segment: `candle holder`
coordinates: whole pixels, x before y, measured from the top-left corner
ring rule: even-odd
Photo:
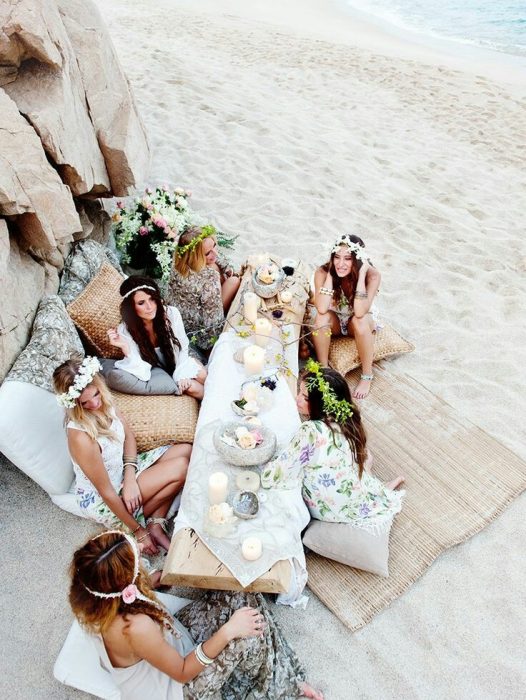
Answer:
[[[232,505],[234,514],[239,518],[247,520],[255,518],[259,512],[259,500],[256,494],[252,491],[240,491],[234,495]]]
[[[204,516],[203,528],[206,533],[214,537],[221,538],[228,537],[234,530],[237,524],[238,519],[234,514],[232,507],[226,503],[222,503],[210,507]]]

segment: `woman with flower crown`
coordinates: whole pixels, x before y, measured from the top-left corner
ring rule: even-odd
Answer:
[[[286,449],[263,470],[262,485],[267,488],[302,489],[303,497],[312,518],[329,522],[348,523],[367,529],[378,525],[400,511],[403,492],[395,491],[405,480],[401,475],[385,485],[369,472],[371,461],[367,448],[367,439],[358,408],[352,402],[348,385],[343,376],[331,368],[325,368],[311,359],[306,363],[306,373],[301,382],[297,400],[298,411],[309,418],[302,424]]]
[[[125,418],[112,402],[112,397],[100,372],[101,368],[98,358],[75,355],[54,370],[53,379],[58,401],[66,410],[66,426],[68,446],[75,474],[75,491],[78,505],[85,516],[107,526],[126,527],[144,546],[145,554],[157,554],[158,545],[168,550],[170,541],[166,533],[166,516],[173,500],[184,484],[192,446],[185,444],[160,447],[138,455],[135,437]]]
[[[216,238],[205,228],[201,229],[194,226],[189,228],[181,235],[176,249],[167,292],[167,301],[179,308],[186,328],[195,345],[206,353],[210,350],[221,331],[225,320],[225,316],[237,292],[240,282],[239,276],[226,261],[222,260],[218,255]]]
[[[360,380],[352,394],[354,399],[363,399],[368,395],[373,377],[372,368],[373,361],[374,335],[378,325],[378,314],[374,301],[379,288],[381,275],[367,257],[363,240],[357,236],[345,234],[338,239],[332,249],[329,261],[317,269],[314,276],[316,317],[313,339],[318,361],[324,366],[328,365],[329,349],[331,336],[354,336],[362,368]]]
[[[126,393],[139,394],[186,394],[202,400],[207,372],[200,362],[189,355],[189,343],[179,310],[173,306],[166,306],[162,299],[157,283],[151,278],[139,276],[130,276],[120,285],[122,323],[116,328],[107,329],[110,343],[122,351],[124,358],[115,362],[103,361],[103,372],[110,388]]]
[[[71,582],[69,600],[77,620],[92,636],[102,664],[118,686],[122,700],[214,700],[218,698],[225,700],[290,700],[301,697],[323,700],[323,696],[304,681],[304,673],[295,654],[288,645],[272,616],[262,594],[211,592],[183,607],[174,619],[167,609],[171,596],[156,597],[149,586],[147,577],[140,567],[139,550],[131,536],[118,531],[109,531],[96,536],[75,552],[70,569]]]

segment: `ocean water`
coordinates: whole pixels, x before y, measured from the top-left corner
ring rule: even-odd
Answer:
[[[348,5],[358,10],[374,15],[387,22],[403,29],[433,36],[476,45],[516,55],[526,56],[526,0],[347,0]]]

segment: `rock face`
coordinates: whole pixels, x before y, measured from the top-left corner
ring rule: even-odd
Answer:
[[[64,260],[73,239],[93,237],[102,242],[109,233],[109,219],[96,197],[126,196],[137,181],[145,179],[149,162],[149,151],[144,130],[128,85],[98,11],[89,0],[0,0],[0,282],[10,297],[0,311],[0,382],[27,340],[34,314],[42,294],[56,292]]]
[[[83,0],[58,0],[58,6],[68,35],[75,52],[82,79],[90,114],[105,161],[110,180],[112,193],[116,196],[125,196],[130,186],[142,178],[149,168],[149,152],[144,127],[138,115],[128,82],[122,71],[107,31],[96,8]],[[110,86],[112,99],[108,101],[108,86]]]

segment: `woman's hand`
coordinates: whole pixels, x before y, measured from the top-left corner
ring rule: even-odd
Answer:
[[[372,267],[368,261],[367,260],[363,260],[361,266],[359,270],[359,275],[363,276],[363,280],[366,277],[368,272]]]
[[[110,344],[115,347],[120,348],[125,356],[128,356],[129,352],[129,347],[128,343],[118,332],[116,328],[110,328],[107,332]]]
[[[137,532],[135,536],[139,545],[140,552],[149,555],[156,555],[159,551],[155,542],[151,536],[146,529],[141,527]]]
[[[183,378],[178,381],[178,387],[181,393],[183,393],[188,390],[191,386],[192,382],[192,380],[188,378]]]
[[[235,611],[224,627],[231,639],[242,638],[256,636],[263,637],[266,624],[264,617],[257,609],[249,607],[244,607]]]
[[[122,490],[122,499],[128,511],[131,515],[142,505],[142,496],[135,475],[130,476],[126,475],[124,479]]]

